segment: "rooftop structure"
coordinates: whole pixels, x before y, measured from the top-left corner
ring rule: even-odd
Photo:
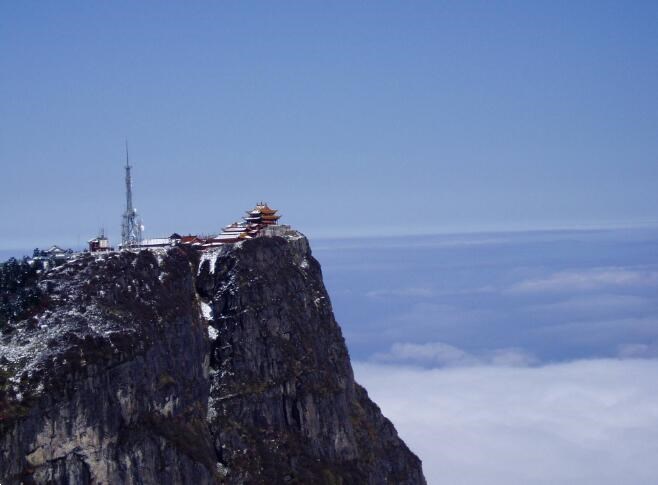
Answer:
[[[187,246],[192,246],[200,244],[202,242],[202,238],[198,236],[194,235],[189,235],[185,236],[181,236],[179,244]]]
[[[250,211],[247,211],[247,216],[242,218],[247,222],[253,224],[259,224],[268,225],[277,224],[278,219],[282,216],[276,214],[278,211],[270,208],[267,203],[261,202],[256,205],[254,209]]]
[[[93,253],[96,252],[104,252],[114,250],[110,246],[108,238],[104,235],[104,230],[101,229],[99,236],[88,241],[89,251]]]
[[[150,249],[178,246],[185,246],[200,249],[204,249],[226,244],[233,243],[252,238],[265,233],[263,229],[276,227],[280,218],[278,211],[269,207],[267,203],[261,202],[256,205],[253,210],[248,211],[243,221],[230,224],[224,227],[219,234],[212,236],[194,235],[182,236],[176,232],[167,238],[161,238],[143,239],[141,223],[138,219],[136,210],[132,207],[131,172],[127,150],[126,152],[126,210],[122,226],[122,241],[121,248]],[[89,241],[91,252],[96,252],[110,246],[108,242],[100,237]]]
[[[34,249],[33,257],[28,260],[29,264],[41,270],[46,270],[52,267],[58,266],[73,258],[76,254],[70,249],[64,249],[56,245],[54,245],[45,250]]]
[[[241,222],[235,222],[222,228],[222,232],[209,240],[209,244],[222,244],[230,242],[234,242],[255,237],[266,227],[278,224],[278,220],[281,216],[277,214],[278,211],[269,207],[266,203],[260,202],[251,211],[246,211],[246,215]]]
[[[181,238],[178,234],[174,233],[170,237],[166,238],[159,238],[143,239],[138,247],[142,248],[149,248],[164,247],[175,246],[181,242]]]

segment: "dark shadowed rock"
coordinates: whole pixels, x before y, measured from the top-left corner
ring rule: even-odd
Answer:
[[[375,484],[424,484],[420,462],[398,437],[393,426],[354,380],[347,350],[324,287],[319,264],[312,257],[305,237],[281,227],[262,237],[199,254],[180,250],[83,256],[39,277],[36,290],[40,298],[19,321],[10,322],[0,338],[0,483],[88,483]]]

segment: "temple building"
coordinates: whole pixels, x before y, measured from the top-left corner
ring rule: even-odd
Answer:
[[[127,245],[121,244],[118,249],[135,249],[133,250],[166,248],[181,246],[202,250],[216,247],[226,244],[236,243],[248,239],[264,235],[284,226],[278,226],[278,222],[281,216],[278,214],[278,210],[270,208],[266,202],[259,202],[252,210],[247,211],[242,221],[236,222],[223,227],[220,233],[215,235],[191,235],[183,236],[178,233],[173,233],[167,238],[159,238],[145,239],[140,231],[139,237]],[[100,236],[89,241],[89,252],[113,251],[107,239],[102,232]],[[128,202],[130,202],[130,191],[128,191]]]
[[[160,238],[142,239],[140,243],[137,247],[140,248],[157,248],[172,247],[178,245],[181,241],[182,237],[177,233],[173,233],[172,235],[167,238]]]
[[[278,211],[270,208],[266,203],[261,202],[252,210],[247,212],[247,216],[242,218],[248,223],[257,224],[272,225],[277,224],[278,219],[282,216],[276,214]]]
[[[190,235],[192,234],[185,236],[181,236],[179,244],[184,246],[197,247],[201,245],[203,241],[203,239],[196,235]]]
[[[253,224],[249,224],[242,222],[235,222],[226,226],[222,229],[223,233],[230,234],[235,233],[239,234],[247,231],[251,228],[256,226]]]
[[[246,212],[247,216],[243,217],[243,222],[235,222],[222,228],[222,232],[215,236],[206,240],[204,247],[209,247],[229,243],[237,242],[258,236],[260,231],[265,227],[278,224],[278,221],[281,216],[277,214],[278,211],[269,207],[266,203],[260,202],[251,210]]]

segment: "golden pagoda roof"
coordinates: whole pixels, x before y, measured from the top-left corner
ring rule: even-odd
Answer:
[[[254,212],[259,212],[263,214],[273,214],[277,212],[277,210],[272,209],[267,205],[269,204],[261,202],[256,205],[256,206],[253,211]]]

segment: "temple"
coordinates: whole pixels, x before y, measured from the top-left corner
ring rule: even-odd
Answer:
[[[261,202],[256,205],[254,209],[250,211],[247,211],[247,216],[242,218],[247,222],[253,224],[273,225],[277,223],[278,219],[282,216],[276,214],[278,211],[270,208],[266,203]]]
[[[277,213],[278,211],[269,207],[266,203],[260,202],[251,210],[246,212],[242,222],[235,222],[222,228],[221,233],[208,239],[203,246],[208,247],[227,243],[231,243],[246,239],[250,239],[257,236],[263,228],[270,226],[277,225],[281,216]]]
[[[276,209],[271,209],[266,202],[259,202],[252,210],[246,211],[246,215],[242,217],[242,221],[234,222],[222,228],[220,233],[215,235],[192,235],[182,236],[176,232],[167,237],[146,239],[141,236],[141,225],[139,236],[130,245],[122,244],[119,249],[154,249],[181,246],[202,250],[219,246],[238,242],[260,236],[272,236],[290,228],[284,225],[280,226],[278,222],[281,216]],[[99,236],[88,241],[89,247],[87,251],[93,253],[114,251],[102,230]],[[131,198],[129,172],[129,166],[127,166],[128,207],[131,208]]]

